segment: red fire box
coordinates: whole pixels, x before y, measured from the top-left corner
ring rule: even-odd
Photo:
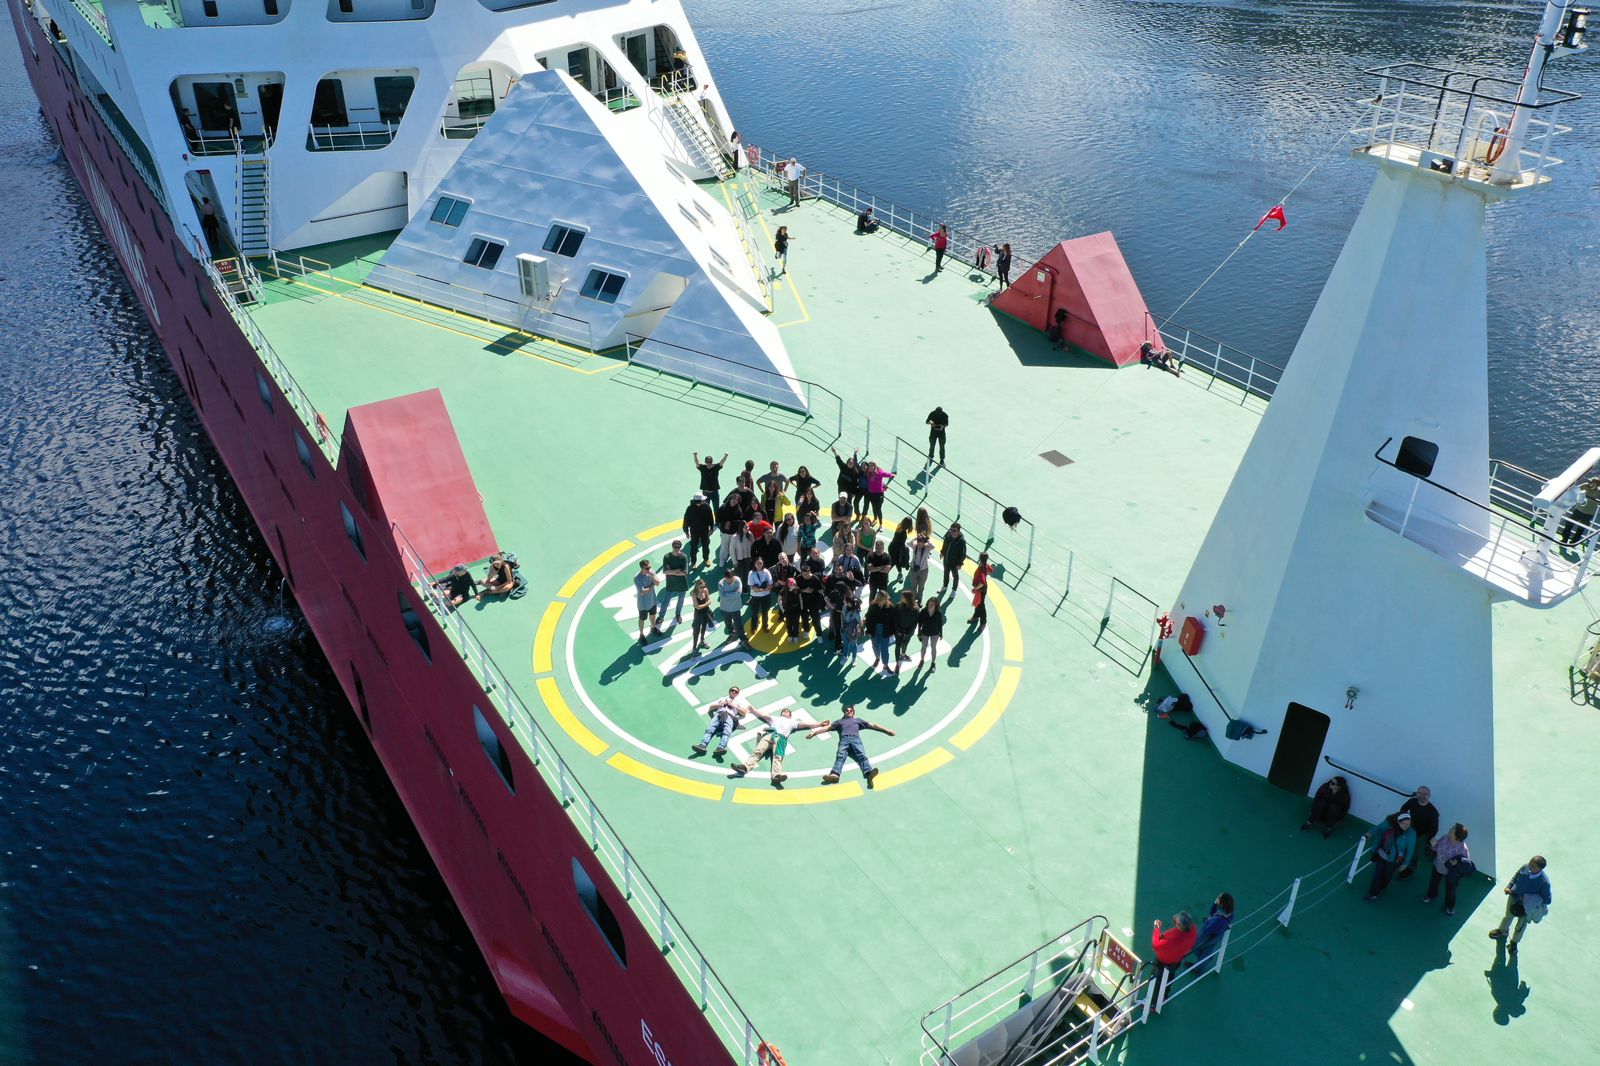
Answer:
[[[1205,625],[1198,617],[1190,616],[1184,620],[1179,636],[1179,645],[1186,655],[1193,657],[1200,652],[1205,634]]]

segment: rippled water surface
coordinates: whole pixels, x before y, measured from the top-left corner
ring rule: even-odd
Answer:
[[[278,575],[142,319],[35,108],[10,36],[0,48],[0,623],[0,1058],[21,1061],[507,1061],[549,1054],[506,1014],[464,926],[292,604],[279,601]],[[1520,67],[1536,5],[1378,0],[1271,4],[833,0],[777,5],[751,0],[688,0],[719,84],[749,142],[781,148],[884,196],[1029,249],[1097,229],[1114,229],[1153,308],[1177,305],[1265,211],[1325,153],[1367,82],[1357,69],[1394,58]],[[1586,100],[1566,116],[1574,127],[1554,192],[1491,214],[1491,364],[1496,451],[1535,468],[1556,468],[1599,437],[1600,101]],[[1186,322],[1270,359],[1287,356],[1371,178],[1336,152],[1289,203],[1290,229],[1255,240],[1184,312]],[[1548,80],[1600,98],[1600,61],[1565,61]]]

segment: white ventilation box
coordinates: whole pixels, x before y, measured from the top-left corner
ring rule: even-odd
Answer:
[[[538,302],[548,301],[551,295],[548,262],[545,258],[525,253],[517,255],[517,261],[521,295],[523,299]]]

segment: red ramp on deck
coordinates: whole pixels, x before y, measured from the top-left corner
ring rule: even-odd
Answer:
[[[1069,314],[1066,341],[1119,367],[1137,361],[1142,342],[1157,339],[1145,304],[1112,233],[1108,231],[1062,242],[1033,266],[1016,275],[1015,283],[992,300],[993,307],[1044,332],[1053,321],[1057,308],[1065,308]]]
[[[355,460],[351,475],[360,477],[364,469],[367,510],[382,526],[398,525],[427,566],[438,574],[458,563],[471,563],[494,553],[497,544],[439,389],[434,389],[351,408],[347,413],[341,467]]]

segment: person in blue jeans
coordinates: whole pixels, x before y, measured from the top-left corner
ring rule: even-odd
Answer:
[[[809,740],[831,731],[839,734],[837,753],[832,770],[821,778],[824,784],[833,784],[839,781],[847,756],[857,764],[869,789],[874,787],[873,783],[879,771],[872,766],[861,737],[862,730],[876,731],[892,737],[896,734],[893,730],[858,718],[854,705],[846,705],[842,717],[833,721],[824,721],[806,735]]]
[[[692,750],[699,755],[705,755],[713,740],[718,743],[712,757],[720,760],[726,752],[732,733],[742,718],[751,714],[751,708],[739,698],[740,686],[731,686],[727,696],[712,703],[707,711],[710,721],[700,742],[692,746]]]
[[[673,539],[670,551],[663,557],[660,573],[664,580],[662,588],[658,596],[654,626],[659,629],[666,620],[668,605],[675,605],[673,621],[674,625],[681,623],[683,602],[689,588],[688,578],[689,558],[683,551],[682,539]]]
[[[1547,863],[1544,857],[1536,855],[1520,868],[1503,890],[1507,898],[1504,915],[1500,923],[1488,933],[1489,937],[1498,941],[1505,941],[1509,929],[1511,934],[1506,946],[1507,953],[1515,955],[1529,920],[1539,921],[1552,903],[1551,883],[1546,870]],[[1530,914],[1530,902],[1537,906],[1542,905],[1541,914]],[[1515,918],[1515,929],[1510,929]]]
[[[773,588],[773,579],[764,562],[757,558],[747,580],[748,602],[748,611],[746,628],[747,636],[754,636],[756,632],[768,630]]]
[[[1223,892],[1216,898],[1205,921],[1201,926],[1197,940],[1192,952],[1191,966],[1206,965],[1214,956],[1224,935],[1231,926],[1236,903],[1230,893]]]
[[[892,664],[891,651],[896,631],[895,610],[886,591],[878,591],[873,597],[865,616],[865,630],[870,639],[874,657],[873,668],[889,669]]]
[[[1410,813],[1403,810],[1388,817],[1385,826],[1381,831],[1372,858],[1373,874],[1365,901],[1376,901],[1388,885],[1396,872],[1408,865],[1415,850],[1416,838]]]

